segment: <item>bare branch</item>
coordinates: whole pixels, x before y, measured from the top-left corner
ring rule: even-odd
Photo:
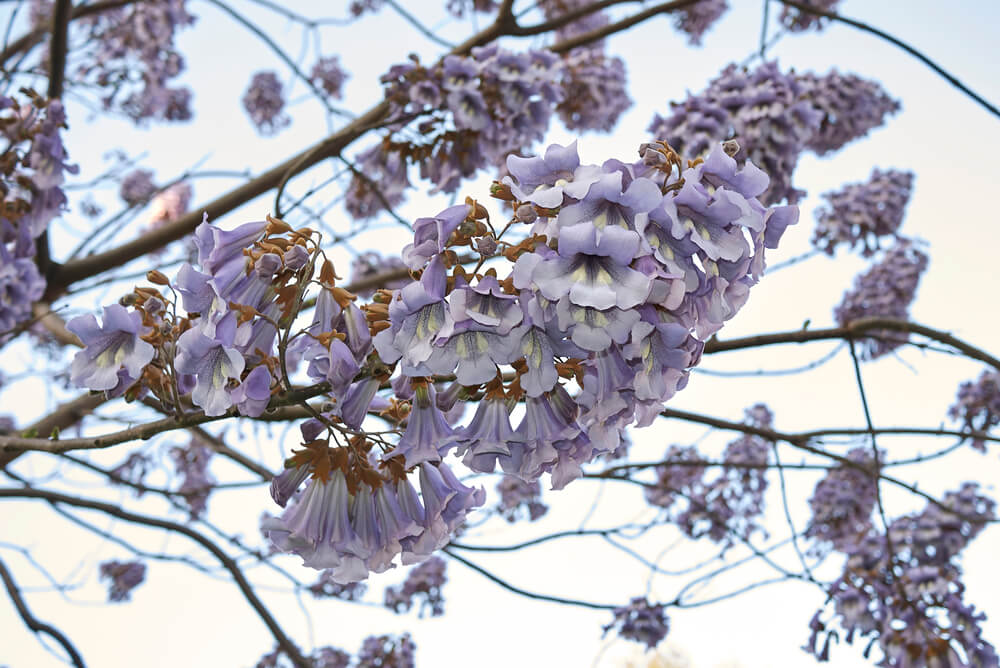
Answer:
[[[229,572],[247,601],[266,625],[280,646],[298,668],[309,668],[310,664],[294,643],[286,634],[257,595],[252,586],[234,560],[212,541],[203,535],[183,525],[163,519],[136,514],[106,502],[70,496],[58,492],[36,489],[0,488],[0,498],[39,499],[72,506],[97,510],[113,517],[137,524],[174,532],[185,536],[196,542],[213,555]]]
[[[3,582],[19,615],[28,627],[35,633],[44,633],[50,636],[58,642],[68,654],[73,665],[77,668],[86,668],[81,656],[69,639],[60,631],[56,628],[35,618],[31,613],[12,575],[1,558],[0,560],[0,578]]]

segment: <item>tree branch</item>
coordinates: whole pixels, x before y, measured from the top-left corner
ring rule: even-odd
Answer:
[[[298,668],[307,668],[311,665],[291,639],[286,634],[257,595],[252,586],[234,560],[213,542],[203,535],[183,525],[158,518],[136,514],[106,502],[75,497],[52,491],[37,489],[0,488],[0,498],[39,499],[99,511],[116,518],[137,524],[167,530],[186,536],[211,553],[230,573],[233,579],[248,602],[268,628],[281,648]]]
[[[57,641],[67,653],[73,665],[77,668],[86,668],[83,659],[70,640],[58,629],[46,623],[39,620],[32,615],[11,574],[1,558],[0,560],[0,576],[7,590],[18,613],[29,629],[36,633],[45,633]]]
[[[848,340],[862,338],[863,334],[876,330],[888,330],[918,334],[953,347],[969,357],[983,362],[1000,371],[1000,360],[981,349],[971,345],[946,332],[905,320],[881,317],[874,317],[855,320],[842,327],[818,329],[803,329],[778,333],[757,335],[724,341],[713,337],[706,343],[704,353],[709,354],[788,343],[802,343],[821,340]]]
[[[811,14],[823,17],[846,24],[879,37],[902,49],[922,62],[960,91],[976,102],[994,116],[1000,117],[1000,109],[980,96],[917,49],[888,33],[865,23],[831,12],[821,10],[806,3],[793,0],[778,0],[783,4]]]

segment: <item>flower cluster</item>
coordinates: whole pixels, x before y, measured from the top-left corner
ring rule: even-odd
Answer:
[[[770,186],[760,199],[767,204],[787,200],[794,203],[805,193],[792,187],[791,178],[799,156],[822,120],[820,112],[802,98],[803,88],[796,75],[782,73],[774,62],[768,62],[749,72],[733,64],[726,67],[719,76],[712,80],[704,92],[674,107],[668,117],[655,116],[649,130],[657,138],[668,142],[682,153],[699,155],[707,148],[730,137],[733,132],[742,149],[735,157],[739,160],[748,159],[763,169],[770,177]]]
[[[688,35],[689,43],[693,45],[700,45],[703,36],[729,8],[728,0],[702,0],[682,8],[675,14],[674,23],[676,29]]]
[[[909,241],[901,239],[866,271],[855,278],[854,286],[846,292],[841,303],[834,309],[834,319],[843,327],[852,321],[867,317],[884,317],[906,319],[922,274],[927,267],[930,258]],[[879,329],[863,340],[863,353],[866,359],[875,359],[892,351],[909,341],[906,333]]]
[[[955,402],[949,409],[948,414],[950,418],[961,421],[964,428],[985,432],[1000,424],[1000,371],[984,371],[977,380],[964,382],[960,385]],[[985,451],[985,443],[982,438],[974,437],[971,442],[973,447]]]
[[[523,516],[527,516],[529,521],[534,521],[545,515],[549,508],[541,500],[541,486],[538,480],[530,481],[525,481],[514,475],[504,475],[498,483],[496,488],[500,498],[496,508],[499,514],[510,523],[514,523]]]
[[[137,169],[123,176],[120,186],[119,197],[130,206],[137,206],[145,204],[157,193],[158,188],[153,181],[153,171]]]
[[[666,636],[669,630],[669,621],[664,612],[665,606],[651,603],[645,599],[636,597],[628,605],[613,609],[614,620],[604,628],[605,634],[614,627],[620,637],[644,644],[649,649],[656,647]]]
[[[357,656],[357,663],[355,668],[415,668],[415,659],[414,655],[416,646],[407,632],[399,636],[370,636],[364,640],[361,648]]]
[[[557,82],[560,75],[559,58],[554,54],[541,50],[518,53],[503,50],[495,44],[473,49],[470,56],[449,55],[440,63],[428,69],[416,60],[394,66],[382,77],[393,131],[417,122],[422,138],[418,145],[406,141],[383,147],[403,158],[420,160],[422,177],[428,179],[441,191],[454,192],[463,180],[487,165],[500,165],[508,154],[522,150],[541,138],[549,125],[552,109],[562,98]],[[363,179],[355,176],[353,188]]]
[[[419,604],[419,616],[423,616],[425,610],[429,610],[430,616],[439,616],[444,614],[443,586],[447,581],[445,561],[439,557],[433,556],[411,569],[402,585],[398,587],[387,587],[384,594],[384,606],[398,613],[408,612],[415,604]]]
[[[827,19],[814,13],[789,6],[783,4],[779,20],[786,29],[793,32],[802,32],[810,29],[821,30],[825,27]],[[840,0],[803,0],[803,4],[815,7],[818,11],[831,12],[836,12],[836,7]]]
[[[160,0],[156,2],[134,3],[84,16],[72,22],[73,27],[81,29],[86,35],[84,42],[91,51],[82,60],[77,75],[107,92],[102,99],[105,108],[121,111],[138,123],[144,120],[187,121],[193,116],[190,108],[191,92],[189,88],[171,86],[171,80],[179,76],[185,68],[184,58],[174,44],[176,30],[194,24],[195,18],[187,12],[186,0]]]
[[[875,168],[867,182],[848,185],[837,191],[825,193],[822,197],[827,201],[816,211],[817,223],[811,244],[831,256],[840,244],[852,248],[860,248],[861,256],[870,257],[880,248],[880,240],[895,235],[901,225],[912,188],[913,173],[889,169],[884,171]]]
[[[175,447],[170,450],[170,454],[175,466],[177,474],[181,477],[182,481],[177,491],[185,500],[192,518],[198,518],[203,514],[207,507],[208,498],[216,481],[208,471],[209,462],[214,452],[199,439],[195,438],[185,447]]]
[[[120,562],[113,559],[99,564],[99,572],[101,580],[108,580],[108,602],[124,602],[130,600],[132,590],[144,581],[146,572],[146,567],[143,563],[136,561]]]
[[[857,636],[877,643],[883,654],[881,665],[925,667],[942,665],[959,666],[999,666],[994,647],[981,637],[980,623],[986,617],[964,602],[961,570],[955,560],[968,544],[995,516],[995,502],[979,494],[976,484],[966,482],[959,491],[946,494],[940,506],[932,502],[920,513],[901,517],[891,522],[887,534],[873,530],[844,548],[848,557],[843,575],[831,585],[827,595],[833,609],[831,619],[823,622],[823,609],[817,612],[811,623],[812,633],[805,649],[822,660],[829,660],[831,636],[841,637],[830,626],[836,624],[845,632],[844,639],[851,644]],[[818,639],[825,631],[826,640],[821,646]]]
[[[333,56],[322,57],[315,63],[310,73],[310,80],[333,98],[340,99],[343,95],[343,85],[350,76],[343,70],[338,56]]]
[[[608,132],[615,126],[620,115],[633,104],[626,91],[626,69],[623,61],[606,53],[604,39],[592,41],[562,54],[561,100],[556,108],[562,122],[569,130],[594,130]],[[556,42],[564,41],[606,26],[611,20],[604,11],[596,11],[561,26],[555,32]],[[559,19],[566,13],[591,5],[587,0],[546,0],[538,4],[547,20]]]
[[[242,105],[260,134],[272,135],[290,124],[290,118],[283,113],[285,102],[282,84],[278,79],[276,73],[272,71],[262,71],[254,74],[242,99]]]
[[[869,131],[884,124],[887,116],[899,111],[900,103],[889,95],[877,82],[859,77],[853,74],[842,74],[834,70],[822,76],[807,72],[798,75],[805,99],[823,114],[819,127],[807,141],[807,147],[819,155],[823,155],[841,148],[851,141],[866,136]]]
[[[406,158],[400,153],[393,150],[391,142],[384,141],[365,150],[356,157],[355,166],[357,172],[353,178],[345,194],[345,208],[355,219],[368,219],[374,217],[382,210],[391,209],[404,201],[406,192],[411,186]]]
[[[883,123],[888,114],[898,109],[898,105],[874,82],[833,71],[825,75],[782,73],[774,62],[762,64],[750,72],[731,64],[699,94],[690,96],[682,103],[674,103],[668,116],[655,115],[649,129],[657,138],[667,141],[679,151],[689,155],[703,155],[718,142],[735,137],[743,148],[735,157],[739,160],[749,158],[769,175],[772,186],[759,198],[766,204],[787,200],[795,203],[804,193],[792,185],[792,175],[801,153],[808,148],[821,154],[838,148]]]
[[[609,133],[616,125],[620,116],[633,104],[627,93],[625,63],[619,58],[606,55],[602,47],[579,47],[572,50],[563,57],[562,101],[555,107],[565,127],[570,130],[597,130]]]
[[[746,540],[756,531],[765,532],[756,520],[764,511],[764,497],[768,484],[766,475],[772,443],[758,435],[748,433],[729,443],[724,452],[719,473],[712,478],[707,475],[709,470],[695,447],[670,446],[664,458],[666,463],[656,468],[657,482],[644,490],[649,504],[669,509],[672,521],[691,538],[707,537],[711,540],[728,545],[738,538]],[[773,417],[766,405],[758,404],[746,410],[745,423],[757,429],[771,429]]]
[[[30,91],[25,91],[29,99],[23,102],[11,97],[0,96],[0,134],[8,142],[0,163],[0,193],[3,215],[0,219],[0,345],[6,343],[31,316],[31,304],[42,297],[47,283],[35,264],[35,240],[45,232],[50,222],[64,210],[67,200],[62,188],[67,173],[77,174],[77,167],[69,163],[59,132],[65,125],[65,114],[60,100],[47,101]]]
[[[501,470],[530,484],[548,472],[554,489],[565,487],[596,455],[620,451],[626,426],[650,424],[699,361],[704,342],[741,308],[764,269],[764,253],[798,217],[795,207],[763,207],[755,197],[767,187],[767,176],[749,162],[741,169],[720,145],[704,159],[686,164],[666,144],[644,145],[637,163],[609,160],[601,166],[581,164],[574,146],[551,146],[541,158],[508,158],[509,177],[493,186],[493,195],[511,204],[514,215],[502,232],[493,228],[485,207],[471,200],[414,223],[414,241],[402,251],[403,263],[417,279],[394,291],[380,289],[365,306],[337,284],[333,264],[322,259],[316,233],[272,218],[223,231],[204,222],[195,232],[198,265],[183,265],[174,282],[155,270],[147,278],[181,296],[179,305],[156,288],[140,288],[105,310],[103,324],[88,314],[68,323],[86,346],[74,359],[72,380],[91,389],[133,397],[147,390],[166,406],[183,409],[188,400],[209,416],[240,414],[253,417],[293,396],[324,396],[313,417],[300,424],[302,441],[271,485],[272,497],[285,511],[261,524],[270,541],[342,585],[394,567],[423,561],[450,540],[471,510],[484,504],[485,492],[462,484],[445,460],[453,453],[477,473]],[[755,500],[764,486],[737,464],[762,458],[754,441],[734,443],[726,456],[735,464],[729,485]],[[465,271],[456,252],[465,245],[478,250],[491,267]],[[753,510],[737,506],[724,492],[723,503],[736,526]],[[307,322],[296,318],[310,289],[319,290]],[[510,410],[520,402],[525,406],[520,424],[512,427]],[[370,415],[389,426],[370,433],[364,427]],[[297,373],[312,384],[295,391],[291,377]],[[460,425],[467,403],[476,406],[468,424]],[[754,420],[770,422],[756,409]]]
[[[818,482],[809,501],[813,517],[804,534],[824,545],[828,544],[838,551],[846,552],[854,547],[872,528],[871,517],[877,498],[874,463],[871,449],[867,447],[857,447],[848,452],[846,457],[854,466],[844,464],[833,468]]]

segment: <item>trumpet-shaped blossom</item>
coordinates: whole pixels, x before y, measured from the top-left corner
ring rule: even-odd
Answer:
[[[67,328],[81,339],[84,347],[74,358],[71,370],[71,379],[76,385],[95,390],[112,390],[120,381],[118,374],[119,369],[124,368],[128,376],[133,382],[141,376],[145,366],[151,362],[155,353],[153,346],[139,338],[149,330],[142,323],[140,314],[129,312],[122,306],[115,304],[104,307],[103,323],[99,325],[92,314],[78,316],[67,322]]]

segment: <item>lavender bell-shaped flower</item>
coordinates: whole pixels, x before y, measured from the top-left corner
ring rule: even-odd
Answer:
[[[491,396],[489,390],[485,399],[479,403],[477,410],[469,425],[458,430],[458,447],[456,454],[460,456],[464,455],[463,462],[471,470],[484,473],[490,473],[494,471],[499,456],[511,456],[511,448],[525,440],[524,436],[514,432],[510,425],[508,407],[502,391]]]
[[[120,383],[118,371],[123,367],[133,382],[140,377],[145,366],[151,362],[155,353],[154,347],[139,337],[149,330],[141,324],[141,315],[137,312],[129,313],[123,306],[115,304],[104,307],[103,324],[98,325],[96,318],[91,314],[79,316],[69,321],[67,328],[81,339],[85,348],[78,352],[74,358],[71,369],[71,379],[75,384],[94,390],[110,390]]]
[[[410,468],[427,461],[438,461],[452,448],[459,437],[446,421],[436,402],[434,387],[426,381],[421,380],[412,382],[414,393],[411,411],[407,419],[407,426],[396,447],[388,457],[403,457],[405,468]]]
[[[241,354],[233,347],[236,324],[235,314],[230,312],[217,323],[213,336],[206,336],[200,329],[194,328],[187,331],[178,338],[178,352],[174,365],[178,371],[195,375],[196,384],[192,394],[193,402],[204,409],[207,416],[223,415],[234,403],[228,388],[229,380],[239,380],[246,362]]]

